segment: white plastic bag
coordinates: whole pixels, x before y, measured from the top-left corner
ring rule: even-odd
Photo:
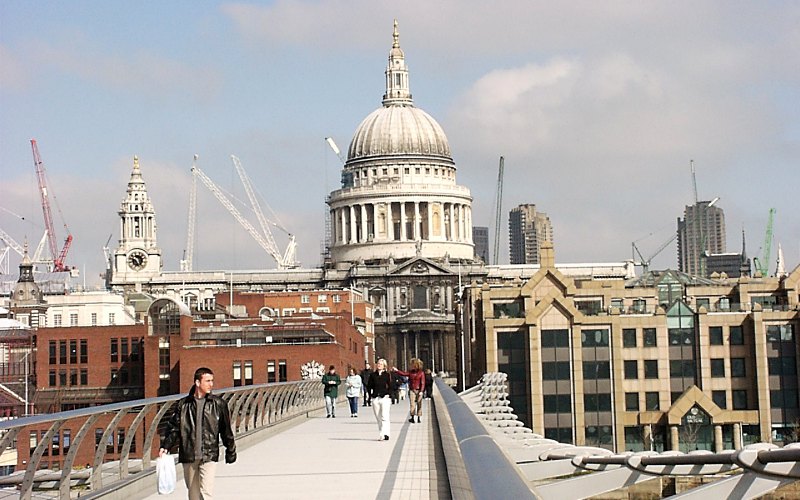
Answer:
[[[157,475],[158,493],[163,495],[170,494],[176,489],[176,470],[174,458],[171,454],[166,454],[156,459],[156,469]]]

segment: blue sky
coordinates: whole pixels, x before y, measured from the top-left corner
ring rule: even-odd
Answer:
[[[534,203],[551,217],[558,262],[616,261],[629,258],[634,239],[646,255],[673,234],[676,220],[692,200],[689,160],[695,161],[700,199],[719,198],[726,215],[729,251],[738,251],[744,227],[751,256],[763,245],[768,209],[776,208],[774,249],[781,242],[790,269],[800,263],[800,64],[800,6],[795,2],[548,2],[414,1],[401,3],[335,0],[326,2],[286,1],[253,4],[205,2],[0,2],[0,227],[17,239],[38,242],[43,228],[29,141],[36,137],[57,201],[75,239],[68,262],[83,268],[90,284],[104,267],[101,248],[110,234],[114,248],[119,229],[117,212],[136,153],[156,209],[166,269],[176,269],[184,247],[192,155],[200,154],[199,166],[223,187],[244,198],[228,157],[238,155],[260,193],[298,240],[302,263],[316,266],[323,232],[324,196],[338,184],[339,163],[323,142],[331,135],[344,151],[359,122],[380,104],[393,20],[398,17],[415,103],[437,119],[448,135],[458,170],[458,181],[473,191],[475,224],[491,225],[498,156],[506,156],[504,212],[519,203]],[[195,268],[272,268],[273,263],[206,191],[200,188]],[[673,244],[653,262],[660,267],[677,267]],[[65,234],[56,215],[58,237]],[[501,261],[508,259],[505,239]]]

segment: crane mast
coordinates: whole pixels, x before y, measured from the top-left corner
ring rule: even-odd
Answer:
[[[192,175],[192,181],[190,191],[187,232],[187,240],[184,258],[181,262],[182,271],[192,271],[193,265],[193,252],[195,240],[196,212],[197,176]],[[197,154],[194,155],[192,171],[195,169],[198,156]]]
[[[769,262],[773,237],[773,229],[774,217],[776,212],[776,208],[770,208],[769,213],[767,227],[765,233],[765,239],[763,247],[762,258],[755,257],[754,260],[755,267],[761,274],[764,277],[768,276],[769,272]]]
[[[499,160],[499,165],[497,186],[496,199],[495,233],[494,238],[494,252],[492,258],[494,264],[497,265],[499,261],[500,233],[500,229],[502,214],[502,200],[503,190],[504,168],[504,158],[502,155]]]
[[[56,237],[48,192],[48,188],[44,165],[39,152],[36,140],[31,138],[31,144],[34,162],[41,199],[45,225],[48,237],[48,241],[50,253],[53,259],[53,270],[59,272],[68,270],[64,263],[73,239],[65,223],[64,226],[67,231],[67,236],[63,247],[60,252],[57,250]]]

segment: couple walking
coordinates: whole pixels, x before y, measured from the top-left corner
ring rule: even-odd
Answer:
[[[376,369],[370,376],[367,386],[372,399],[372,406],[379,428],[379,440],[389,440],[390,432],[390,413],[392,402],[391,395],[394,388],[394,378],[387,368],[387,363],[385,359],[379,359],[376,364]],[[408,377],[411,394],[409,399],[411,408],[409,421],[413,423],[416,416],[416,422],[421,422],[422,401],[425,389],[425,375],[422,369],[422,360],[412,359],[411,364],[412,369],[407,373],[393,368],[396,373]]]
[[[335,418],[335,407],[338,396],[338,387],[342,382],[341,378],[336,372],[334,365],[330,365],[329,370],[323,377],[321,381],[324,387],[324,396],[327,413],[327,418]],[[356,372],[355,368],[350,368],[348,377],[345,379],[346,393],[350,409],[351,417],[358,417],[358,398],[362,390],[362,384],[361,377]]]

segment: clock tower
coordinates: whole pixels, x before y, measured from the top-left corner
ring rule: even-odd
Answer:
[[[128,183],[126,196],[122,202],[118,213],[120,217],[120,230],[119,245],[114,254],[112,268],[111,286],[124,288],[128,285],[136,285],[136,288],[160,275],[162,268],[161,249],[157,246],[155,211],[149,198],[139,165],[138,157],[134,156],[132,173]]]

